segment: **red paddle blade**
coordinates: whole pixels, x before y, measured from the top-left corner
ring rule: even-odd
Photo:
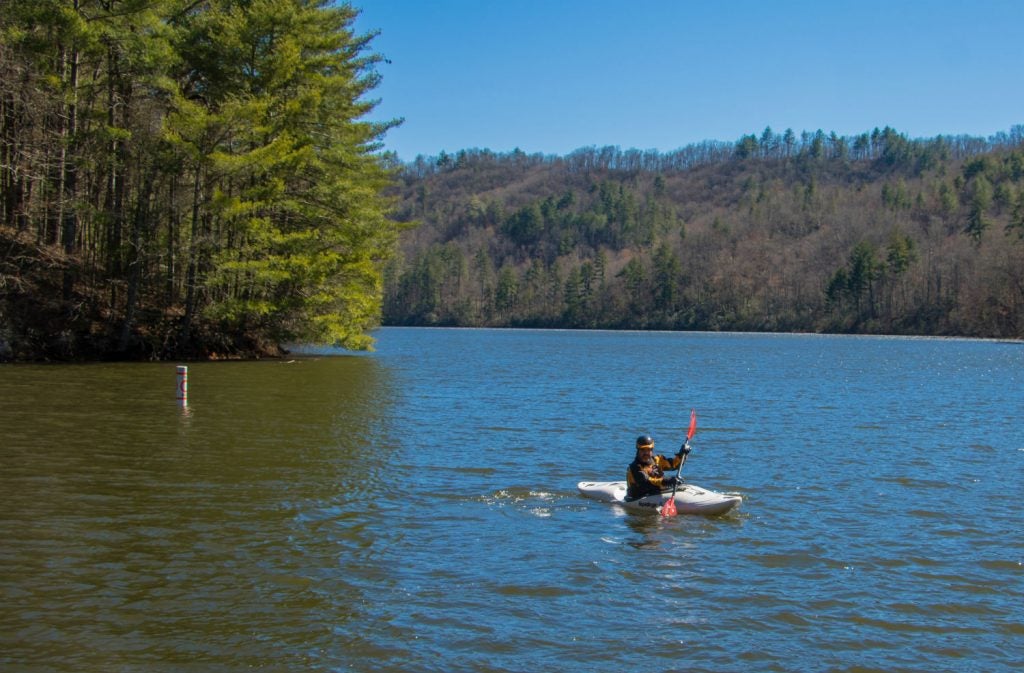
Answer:
[[[677,516],[676,504],[675,506],[674,496],[670,496],[662,506],[661,511],[661,515],[665,517]]]
[[[695,410],[691,408],[691,414],[689,428],[687,434],[687,440],[691,439],[695,433],[697,424],[697,420]]]

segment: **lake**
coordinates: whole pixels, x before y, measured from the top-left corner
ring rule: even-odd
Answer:
[[[357,355],[311,350],[286,361],[189,363],[189,406],[177,406],[175,363],[0,366],[0,669],[14,671],[593,671],[1017,671],[1024,660],[1024,428],[1024,344],[991,341],[787,335],[385,328],[377,332],[377,352]],[[636,435],[649,433],[665,455],[677,451],[694,408],[699,425],[682,475],[693,484],[744,495],[743,507],[722,517],[636,515],[578,496],[577,481],[623,479]]]

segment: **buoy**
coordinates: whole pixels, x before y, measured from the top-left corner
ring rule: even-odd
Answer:
[[[177,401],[180,406],[187,406],[187,373],[188,369],[187,366],[177,366]]]

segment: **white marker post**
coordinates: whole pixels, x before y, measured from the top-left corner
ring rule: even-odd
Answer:
[[[177,366],[177,399],[179,406],[183,407],[187,406],[187,391],[188,387],[187,382],[187,366]]]

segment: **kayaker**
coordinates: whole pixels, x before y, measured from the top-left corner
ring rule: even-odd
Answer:
[[[689,453],[689,448],[684,444],[671,461],[662,455],[654,455],[654,439],[648,435],[640,435],[636,441],[636,452],[634,460],[629,466],[627,472],[627,499],[635,499],[647,496],[660,494],[663,489],[670,488],[676,483],[676,477],[665,477],[665,471],[677,469],[684,455]]]

